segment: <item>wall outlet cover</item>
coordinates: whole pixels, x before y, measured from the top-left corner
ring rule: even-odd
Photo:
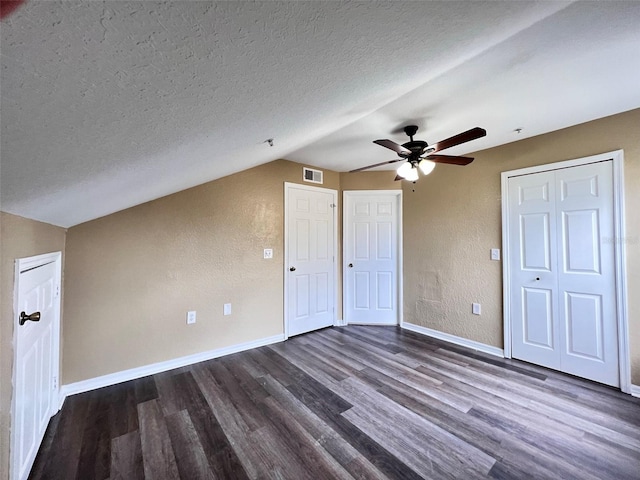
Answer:
[[[264,250],[264,259],[272,259],[273,257],[273,249],[269,248],[265,249]]]
[[[500,260],[500,249],[496,248],[492,248],[491,251],[491,260]]]
[[[196,323],[196,311],[189,311],[187,312],[187,316],[186,323],[188,324],[192,324]]]

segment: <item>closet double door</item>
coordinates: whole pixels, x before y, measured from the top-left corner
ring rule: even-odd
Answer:
[[[509,260],[512,357],[610,385],[619,387],[618,339],[616,309],[612,160],[514,177],[508,179],[509,209]]]

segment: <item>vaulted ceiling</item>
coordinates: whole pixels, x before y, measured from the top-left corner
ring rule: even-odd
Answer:
[[[30,1],[1,21],[0,207],[3,211],[67,227],[282,157],[338,172],[393,159],[395,154],[371,143],[379,138],[407,141],[400,128],[410,122],[421,126],[417,136],[431,143],[476,126],[485,127],[488,136],[446,151],[451,154],[464,154],[640,107],[640,2],[434,1],[345,2],[87,1]],[[264,141],[273,137],[273,147]]]

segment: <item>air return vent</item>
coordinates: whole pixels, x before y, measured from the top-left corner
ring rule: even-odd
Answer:
[[[316,170],[305,167],[303,167],[303,181],[319,184],[323,184],[323,172],[319,170]]]

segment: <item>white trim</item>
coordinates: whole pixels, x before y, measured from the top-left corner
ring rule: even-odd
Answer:
[[[343,195],[347,193],[352,196],[365,196],[376,195],[381,193],[383,194],[396,195],[401,196],[403,191],[400,189],[381,189],[379,190],[344,190]]]
[[[56,379],[54,388],[51,393],[49,418],[58,412],[56,401],[60,394],[60,334],[61,312],[62,282],[62,252],[58,251],[15,260],[13,312],[12,320],[13,326],[13,342],[12,393],[10,419],[10,441],[9,464],[10,478],[18,478],[18,473],[15,469],[17,447],[16,410],[16,398],[17,338],[18,331],[16,327],[16,320],[20,311],[19,300],[19,284],[20,272],[42,266],[51,263],[55,263],[55,279],[57,292],[54,309],[56,313],[56,317],[53,322],[53,333],[52,370]]]
[[[126,370],[69,384],[63,386],[60,393],[60,407],[62,405],[67,396],[73,395],[124,382],[182,367],[213,359],[227,355],[284,341],[284,334],[279,334],[273,336],[212,350],[190,355],[131,369]]]
[[[509,179],[508,172],[502,172],[501,177],[501,198],[502,232],[502,268],[503,302],[503,350],[505,358],[512,358],[511,339],[511,304],[510,300],[511,290],[511,278],[509,265],[510,257],[509,240],[510,242],[508,215],[509,210],[508,179]]]
[[[620,388],[623,393],[631,393],[631,372],[629,342],[626,267],[626,234],[624,200],[624,157],[622,149],[613,153],[614,225],[614,240],[616,287],[616,306],[618,321],[618,344]]]
[[[335,207],[333,207],[333,225],[334,231],[333,240],[334,262],[333,280],[334,284],[333,315],[333,325],[337,327],[338,323],[337,300],[339,292],[338,281],[339,269],[338,260],[339,256],[338,247],[338,190],[289,182],[284,182],[284,258],[283,273],[284,284],[283,288],[284,292],[283,319],[285,340],[289,338],[288,311],[288,273],[289,269],[288,228],[289,220],[288,216],[289,194],[290,189],[294,188],[318,192],[321,191],[332,194]]]
[[[349,325],[370,326],[397,326],[400,324],[396,322],[375,323],[367,322],[348,322],[350,323],[345,322],[345,325]]]
[[[347,197],[368,196],[372,195],[393,196],[397,197],[397,202],[396,206],[397,210],[397,239],[396,278],[397,296],[396,300],[397,310],[397,321],[392,323],[385,324],[377,323],[369,325],[397,325],[402,326],[403,322],[403,214],[403,206],[402,202],[403,196],[403,191],[399,189],[393,190],[347,190],[343,191],[342,232],[343,239],[342,246],[342,259],[343,263],[342,272],[342,295],[343,305],[344,325],[367,325],[367,323],[349,322],[345,314],[344,302],[347,297],[347,286],[345,280],[347,276],[347,271],[346,262],[344,258],[344,253],[347,249],[347,245],[348,239],[345,233],[347,230],[347,216],[344,210],[347,204]]]
[[[605,161],[612,160],[613,178],[614,228],[615,240],[614,244],[616,277],[616,307],[617,311],[620,388],[623,393],[631,393],[630,362],[628,320],[626,274],[626,259],[624,201],[624,157],[622,149],[592,156],[509,171],[501,172],[502,220],[503,276],[503,315],[504,337],[504,353],[506,358],[511,358],[511,314],[510,303],[511,287],[509,267],[510,263],[508,214],[509,210],[508,197],[508,181],[510,177],[537,173]]]
[[[632,396],[640,398],[640,386],[638,385],[630,384],[630,387],[629,392]]]
[[[499,348],[479,342],[449,334],[421,326],[405,322],[401,327],[407,330],[441,340],[464,347],[479,351],[484,353],[503,358],[504,357],[503,350]]]
[[[398,199],[398,324],[402,327],[404,323],[404,302],[403,279],[404,278],[403,271],[403,196],[402,189]]]
[[[35,256],[24,258],[16,259],[16,265],[18,269],[18,272],[28,269],[34,268],[49,263],[56,261],[62,257],[61,252],[52,252],[50,253],[42,254]]]

